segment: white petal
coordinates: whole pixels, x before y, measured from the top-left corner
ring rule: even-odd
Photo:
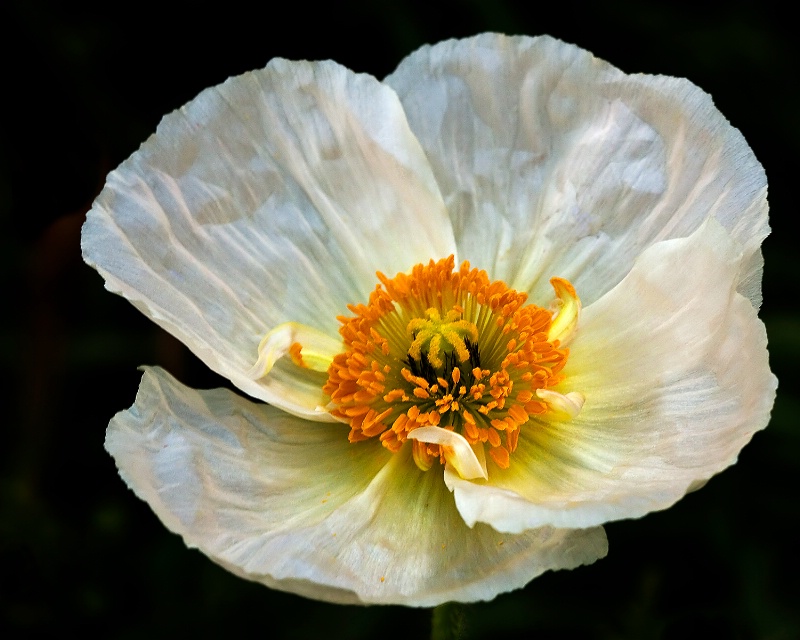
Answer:
[[[411,460],[410,448],[392,455],[377,442],[348,443],[346,426],[305,422],[265,405],[253,404],[225,390],[198,392],[182,386],[160,369],[146,370],[135,406],[112,419],[105,446],[115,458],[121,474],[138,496],[147,501],[167,526],[222,565],[240,576],[308,597],[343,603],[392,603],[427,607],[451,600],[482,600],[521,586],[545,570],[575,567],[603,556],[608,548],[601,528],[574,531],[545,528],[510,536],[480,524],[470,530],[460,517],[439,473],[419,471]]]
[[[401,106],[393,91],[367,75],[357,75],[332,62],[312,63],[275,60],[265,69],[242,75],[203,92],[188,105],[164,118],[156,134],[112,174],[89,214],[82,235],[83,258],[104,276],[107,288],[123,295],[164,328],[188,345],[206,364],[251,395],[301,414],[312,415],[320,391],[292,369],[274,371],[272,389],[248,378],[261,338],[274,327],[288,321],[303,323],[337,338],[337,315],[347,313],[346,304],[364,302],[376,283],[376,270],[389,274],[408,270],[416,263],[449,255],[456,250],[447,215],[427,161],[406,122]]]
[[[650,511],[666,508],[721,470],[734,463],[741,448],[768,422],[777,383],[769,369],[765,330],[750,302],[734,290],[742,257],[721,225],[710,220],[689,238],[658,243],[644,253],[621,284],[595,304],[586,307],[565,368],[566,380],[557,391],[577,390],[585,396],[585,404],[578,417],[526,423],[508,471],[489,465],[489,486],[448,478],[460,511],[467,522],[488,522],[498,529],[513,532],[545,524],[568,527],[592,526],[615,519],[638,517]]]
[[[743,248],[745,258],[738,289],[758,306],[760,299],[760,243],[768,232],[765,174],[742,136],[717,110],[709,96],[686,80],[661,76],[627,75],[583,50],[546,36],[535,38],[483,34],[466,40],[452,40],[423,48],[410,55],[385,81],[399,93],[411,125],[427,154],[453,220],[460,256],[519,290],[532,292],[534,301],[549,300],[548,280],[552,275],[567,278],[575,285],[585,304],[595,301],[619,282],[644,248],[659,240],[689,236],[707,217],[714,216]]]

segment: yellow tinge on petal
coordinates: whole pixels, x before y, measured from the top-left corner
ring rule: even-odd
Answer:
[[[351,443],[375,437],[390,451],[398,451],[411,439],[416,466],[427,471],[436,459],[449,464],[464,478],[486,478],[484,449],[501,468],[508,468],[522,427],[534,416],[552,412],[574,416],[583,404],[582,396],[573,391],[564,396],[550,389],[563,382],[568,350],[559,347],[576,329],[581,304],[571,283],[557,277],[552,282],[561,306],[556,314],[527,302],[527,294],[514,291],[501,281],[490,281],[485,271],[471,268],[467,261],[456,271],[453,257],[414,266],[410,274],[401,273],[391,279],[378,272],[379,283],[366,304],[349,305],[353,317],[339,317],[345,350],[333,357],[324,391],[331,399],[331,414],[349,423]]]

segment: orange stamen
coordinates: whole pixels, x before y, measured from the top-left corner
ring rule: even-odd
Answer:
[[[346,350],[333,359],[323,391],[331,398],[331,414],[349,423],[351,443],[377,436],[387,450],[398,452],[408,440],[408,432],[422,426],[438,426],[459,432],[471,444],[485,443],[491,460],[501,468],[508,468],[522,428],[534,416],[550,410],[536,395],[537,389],[549,389],[562,382],[568,351],[547,340],[553,316],[549,310],[527,303],[527,294],[513,290],[501,281],[490,281],[485,271],[471,268],[466,261],[457,270],[453,258],[415,265],[409,274],[401,273],[392,278],[378,272],[378,284],[365,304],[348,305],[351,317],[339,317]],[[434,461],[446,462],[440,445],[413,440],[413,458],[420,469],[430,469]],[[290,354],[297,365],[302,363],[300,344],[290,346]]]

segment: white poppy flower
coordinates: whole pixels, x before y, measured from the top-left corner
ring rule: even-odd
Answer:
[[[155,135],[112,174],[89,214],[81,237],[85,260],[103,275],[108,289],[122,295],[258,403],[224,390],[192,391],[158,368],[146,370],[135,404],[112,418],[105,443],[126,482],[174,532],[234,573],[279,589],[334,602],[428,606],[451,600],[483,600],[522,586],[542,572],[591,562],[607,553],[602,523],[664,509],[735,461],[740,450],[768,421],[777,382],[768,369],[765,329],[759,319],[762,241],[768,232],[765,175],[740,133],[715,109],[709,96],[686,80],[624,73],[578,48],[555,39],[483,35],[418,49],[384,83],[329,62],[272,61],[266,68],[227,80],[163,119]]]

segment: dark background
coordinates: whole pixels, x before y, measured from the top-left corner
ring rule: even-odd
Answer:
[[[105,637],[165,637],[176,633],[211,636],[251,629],[266,638],[344,637],[371,638],[396,632],[413,639],[428,634],[429,611],[394,607],[342,607],[313,602],[234,578],[169,533],[118,477],[112,460],[103,450],[104,430],[111,415],[133,403],[142,363],[163,365],[187,384],[206,388],[224,384],[120,297],[104,292],[101,278],[80,260],[79,228],[108,172],[135,150],[164,115],[225,78],[264,65],[271,57],[334,59],[355,70],[383,77],[407,54],[422,44],[491,30],[532,35],[546,33],[582,46],[626,71],[685,76],[712,94],[719,109],[744,134],[769,175],[773,234],[765,243],[764,319],[769,333],[772,365],[781,382],[771,425],[741,453],[739,463],[667,511],[607,526],[610,556],[589,567],[543,575],[521,590],[467,609],[468,638],[736,638],[791,639],[800,637],[797,480],[800,437],[795,369],[800,353],[796,238],[790,225],[797,212],[800,135],[797,44],[792,22],[769,2],[728,2],[723,10],[699,9],[683,3],[614,1],[592,4],[489,1],[381,3],[355,0],[324,4],[289,3],[288,18],[264,17],[234,2],[222,2],[209,14],[195,2],[144,2],[103,4],[6,1],[0,9],[4,119],[0,132],[0,282],[4,311],[0,328],[3,410],[0,456],[0,630],[13,636],[95,629]]]

